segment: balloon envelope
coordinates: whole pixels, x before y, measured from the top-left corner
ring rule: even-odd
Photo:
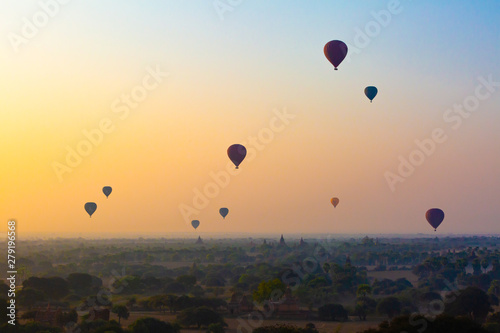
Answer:
[[[233,144],[228,148],[227,152],[228,156],[233,163],[235,164],[237,170],[240,164],[244,159],[246,155],[247,151],[245,147],[243,145],[237,144]]]
[[[433,209],[429,209],[426,213],[426,218],[428,222],[435,230],[436,232],[437,227],[441,224],[444,219],[444,213],[441,209],[437,208],[431,208]]]
[[[92,214],[96,211],[97,207],[96,203],[92,202],[87,202],[84,206],[84,207],[86,211],[89,215],[91,217]]]
[[[367,86],[364,91],[366,96],[372,101],[374,99],[378,92],[378,89],[376,87],[372,86]]]
[[[332,205],[335,207],[338,205],[339,201],[339,199],[335,197],[336,198],[332,198],[331,201]]]
[[[199,226],[200,222],[197,220],[193,220],[191,223],[192,225],[195,229]]]
[[[338,40],[333,40],[329,42],[324,46],[324,53],[326,57],[334,67],[335,71],[337,68],[347,55],[348,49],[347,45],[343,42]]]
[[[222,217],[225,218],[227,215],[229,211],[228,208],[220,208],[219,212]]]
[[[109,186],[104,186],[102,190],[103,192],[106,196],[107,197],[111,194],[112,190],[113,189]]]

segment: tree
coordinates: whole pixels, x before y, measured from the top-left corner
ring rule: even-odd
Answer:
[[[196,309],[195,312],[197,319],[196,318],[198,328],[202,326],[207,327],[211,324],[217,324],[226,325],[221,315],[215,311],[207,307],[203,306]]]
[[[0,280],[0,295],[2,295],[3,296],[8,294],[10,288],[9,287],[3,280]]]
[[[83,296],[87,296],[91,290],[92,286],[92,276],[88,274],[82,273],[71,273],[67,278],[68,284],[70,289],[74,290],[77,293]]]
[[[17,293],[16,297],[18,301],[20,306],[29,308],[30,310],[37,302],[41,302],[44,301],[48,299],[46,295],[42,292],[41,291],[30,288],[23,288]]]
[[[115,293],[126,294],[132,294],[136,293],[139,294],[143,292],[144,287],[143,283],[140,278],[141,277],[128,275],[114,281],[112,285],[115,290]]]
[[[259,284],[257,290],[253,292],[253,298],[256,302],[261,303],[265,301],[270,300],[276,301],[280,299],[284,294],[286,290],[286,286],[280,279],[276,278],[276,279],[268,281],[264,281]]]
[[[32,311],[28,311],[24,312],[21,316],[21,319],[28,320],[34,320],[36,316],[37,310],[30,310]],[[2,320],[4,318],[0,318],[0,323],[3,323]],[[7,321],[7,317],[5,317],[5,322]],[[0,310],[1,315],[2,314],[4,313]],[[0,309],[2,309],[3,305],[3,303],[1,308],[0,306]],[[5,314],[7,313],[6,311]]]
[[[50,298],[57,300],[69,294],[69,286],[68,282],[64,279],[59,277],[41,278],[37,277],[31,277],[22,283],[23,289],[27,288],[31,288],[42,292]]]
[[[195,285],[191,290],[191,294],[195,297],[203,297],[205,295],[205,291],[201,286],[197,285]]]
[[[135,305],[137,302],[137,298],[134,296],[132,296],[128,298],[127,303],[126,305],[130,308],[132,309]]]
[[[216,323],[218,324],[210,324],[207,329],[207,333],[225,333],[223,325],[220,323]]]
[[[373,312],[377,305],[376,301],[369,297],[365,297],[362,299],[358,299],[358,300],[355,306],[354,313],[358,316],[360,320],[365,321],[368,314],[369,313]]]
[[[488,259],[484,259],[482,260],[481,261],[481,266],[485,272],[489,265],[489,263]]]
[[[422,332],[429,333],[489,333],[477,323],[469,318],[465,317],[454,317],[446,315],[440,315],[430,320],[422,315],[412,316],[406,315],[394,318],[389,322],[385,321],[379,324],[378,329],[371,328],[361,332],[362,333],[398,333],[402,332],[413,333],[418,333]]]
[[[455,264],[458,270],[461,272],[465,271],[465,269],[468,265],[468,260],[464,258],[460,258],[462,259],[458,259]]]
[[[488,290],[490,286],[492,281],[491,277],[487,274],[481,274],[479,275],[473,275],[468,278],[468,286],[474,286],[486,291]]]
[[[156,295],[150,297],[149,300],[148,304],[151,308],[158,309],[164,313],[165,313],[165,307],[169,305],[169,300],[167,295]]]
[[[368,295],[370,295],[372,290],[369,284],[359,284],[357,290],[356,295],[361,298],[365,297]]]
[[[214,289],[213,287],[213,293],[215,297],[219,297],[218,296],[223,294],[224,292],[224,288],[219,287],[215,287]]]
[[[318,308],[318,316],[320,320],[330,321],[337,321],[335,320],[346,321],[348,318],[348,314],[344,307],[340,304],[326,304]]]
[[[31,276],[31,271],[29,267],[23,264],[21,264],[17,270],[17,272],[19,279],[20,282]]]
[[[77,323],[78,319],[78,315],[75,309],[73,309],[68,312],[63,312],[59,313],[56,317],[56,323],[60,326],[64,326],[69,323]]]
[[[259,283],[260,279],[257,276],[249,274],[242,274],[239,279],[238,282],[244,284],[250,285],[254,284]]]
[[[124,305],[114,305],[112,308],[112,312],[116,314],[118,314],[117,315],[119,319],[118,323],[120,323],[121,319],[121,318],[128,319],[130,314],[128,308]]]
[[[381,314],[385,314],[391,319],[396,315],[400,314],[401,310],[401,303],[398,298],[392,296],[383,299],[378,303],[377,308],[377,312]]]
[[[357,290],[356,295],[358,296],[356,305],[355,306],[355,312],[361,320],[366,320],[367,313],[376,307],[376,302],[372,299],[367,296],[367,295],[371,294],[371,288],[369,284],[359,284]]]
[[[169,294],[171,295],[166,295],[167,304],[170,313],[174,313],[175,314],[177,309],[175,305],[176,304],[177,296],[175,295]]]
[[[312,288],[315,289],[321,287],[325,287],[330,285],[331,283],[323,276],[316,276],[307,282],[307,286]]]
[[[206,285],[208,287],[222,287],[225,285],[225,281],[218,276],[216,275],[208,275],[202,282],[202,284]]]
[[[487,316],[486,321],[488,323],[493,323],[500,324],[500,312],[494,312],[496,313],[492,313]]]
[[[176,278],[176,282],[178,282],[182,284],[188,289],[192,288],[195,284],[196,284],[197,280],[196,276],[192,275],[181,275]]]
[[[133,333],[156,332],[169,333],[176,333],[180,332],[180,327],[177,325],[173,325],[167,322],[162,321],[158,319],[150,317],[142,318],[137,320],[129,326],[130,331]]]
[[[488,298],[490,302],[491,305],[494,306],[498,306],[500,302],[498,297],[493,294],[488,294]]]
[[[178,314],[176,318],[176,322],[186,327],[190,327],[191,326],[196,325],[196,319],[195,308],[188,308],[183,310]]]
[[[481,264],[479,259],[478,258],[474,258],[472,262],[473,272],[474,275],[480,275],[482,273],[481,268]]]
[[[106,322],[100,327],[93,331],[95,333],[129,333],[129,331],[128,330],[124,330],[116,321],[113,320],[109,322]]]
[[[447,304],[445,308],[445,313],[454,316],[467,316],[479,322],[483,322],[487,315],[492,309],[487,294],[479,288],[473,287],[467,287],[466,289],[459,291],[455,299]]]
[[[193,301],[194,298],[184,295],[182,296],[180,296],[175,299],[175,308],[178,310],[184,310],[186,309],[195,307],[195,305]]]
[[[159,279],[153,276],[148,276],[144,278],[143,278],[140,280],[142,285],[144,286],[144,290],[156,292],[161,289],[161,288],[163,285],[162,281]]]
[[[359,273],[356,267],[349,264],[342,266],[335,264],[331,264],[329,273],[334,287],[337,292],[341,293],[345,292],[350,293],[355,293],[357,286],[361,283],[366,283],[367,279],[366,276],[366,272],[360,271]]]
[[[500,296],[500,280],[493,280],[492,282],[491,280],[490,286],[487,292],[488,294],[492,294],[498,297]]]
[[[181,294],[185,293],[186,292],[186,288],[185,285],[179,282],[171,282],[173,283],[169,283],[164,289],[164,292],[168,293]]]
[[[220,323],[221,325],[225,325],[223,318],[220,314],[209,308],[205,306],[201,307],[195,308],[190,308],[183,311],[177,315],[177,321],[186,327],[189,327],[194,325],[198,328],[202,327],[207,327],[211,324],[215,324]]]
[[[36,322],[29,322],[24,325],[20,325],[17,321],[15,326],[7,323],[0,326],[0,332],[5,333],[62,333],[61,329],[57,327],[52,327]]]

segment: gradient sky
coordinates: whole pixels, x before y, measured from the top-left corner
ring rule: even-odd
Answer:
[[[0,76],[0,152],[0,220],[17,219],[20,235],[51,233],[153,233],[188,232],[197,235],[205,232],[294,233],[431,233],[424,216],[427,209],[440,206],[447,214],[437,233],[500,233],[500,109],[500,87],[496,85],[467,118],[447,113],[454,106],[473,101],[476,88],[488,93],[478,78],[500,82],[500,2],[496,1],[254,1],[151,1],[111,0],[104,2],[70,1],[62,5],[54,0],[30,1],[5,0],[0,15]],[[446,138],[404,181],[395,183],[393,192],[386,179],[387,171],[397,175],[401,157],[407,159],[418,148],[414,140],[430,139],[435,128],[442,129]],[[66,165],[67,148],[85,145],[83,132],[98,128],[107,118],[112,127],[70,171],[58,176],[53,164]],[[229,176],[229,183],[215,187],[211,174],[233,171],[225,151],[230,144],[242,143],[252,148],[251,137],[257,137],[257,147],[241,165],[239,174]],[[152,69],[169,74],[125,115],[121,98],[141,86]],[[349,44],[349,55],[336,72],[322,53],[325,43],[336,38]],[[196,191],[206,192],[207,186],[217,192],[202,204],[194,202]],[[380,92],[371,104],[363,93],[365,86],[376,85]],[[99,205],[91,220],[82,206],[90,200]],[[293,115],[286,125],[276,120],[276,111]],[[114,191],[107,200],[100,189],[111,185]],[[224,221],[218,214],[220,206],[231,210]],[[193,218],[202,221],[196,232],[189,223]],[[341,199],[336,209],[329,202],[333,195]],[[51,15],[44,14],[40,3],[46,3]],[[187,207],[193,208],[191,216],[180,214]],[[269,138],[271,123],[279,127]],[[379,24],[375,15],[387,19]],[[383,16],[391,8],[398,12]]]

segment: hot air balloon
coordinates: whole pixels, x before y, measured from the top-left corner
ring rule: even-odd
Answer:
[[[97,207],[96,203],[92,202],[87,202],[84,206],[84,207],[86,211],[89,215],[89,217],[96,211]]]
[[[228,208],[220,208],[219,212],[222,217],[225,218],[229,211]]]
[[[112,190],[113,189],[109,186],[104,186],[102,190],[103,192],[106,196],[107,197],[111,194]]]
[[[437,208],[432,208],[427,211],[425,215],[428,222],[435,230],[436,232],[437,227],[441,224],[444,218],[444,213],[441,209]]]
[[[339,201],[339,199],[335,197],[331,199],[331,204],[335,207],[338,205]]]
[[[227,152],[228,156],[233,163],[235,164],[236,168],[237,170],[239,165],[245,158],[247,152],[245,147],[243,145],[237,144],[233,144],[228,148]]]
[[[197,229],[197,228],[200,224],[200,221],[196,220],[192,220],[192,221],[191,223],[194,228]]]
[[[343,42],[338,40],[333,40],[329,42],[324,46],[324,53],[326,57],[334,67],[335,71],[337,68],[347,55],[348,49],[347,45]]]
[[[378,92],[378,89],[376,87],[372,86],[367,86],[364,91],[366,96],[367,96],[371,103],[373,99],[374,99]]]

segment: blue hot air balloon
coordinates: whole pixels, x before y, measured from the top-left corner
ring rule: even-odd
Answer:
[[[103,192],[106,196],[107,197],[111,194],[112,190],[113,189],[109,186],[104,186],[102,190]]]
[[[366,96],[367,96],[371,103],[373,99],[374,99],[378,92],[378,89],[376,87],[372,86],[367,86],[364,91]]]
[[[225,218],[227,215],[229,211],[228,208],[220,208],[219,212],[222,217]]]
[[[198,220],[192,220],[192,221],[191,223],[195,230],[196,229],[198,229],[196,228],[200,225],[200,221]]]
[[[87,202],[84,206],[84,207],[86,211],[89,215],[91,217],[92,214],[96,211],[97,207],[96,203],[92,202]]]

